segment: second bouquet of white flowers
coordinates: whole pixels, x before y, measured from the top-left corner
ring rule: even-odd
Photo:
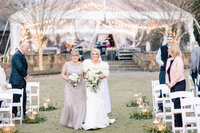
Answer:
[[[72,87],[76,87],[81,80],[81,76],[75,73],[71,74],[70,74],[68,78],[68,81],[74,86]]]
[[[91,88],[91,92],[92,91],[96,93],[97,93],[97,91],[99,88],[99,86],[103,79],[102,77],[103,73],[101,71],[95,70],[91,70],[89,69],[86,73],[86,86]]]

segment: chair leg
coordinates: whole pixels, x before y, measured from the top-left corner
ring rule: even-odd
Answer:
[[[39,107],[40,104],[39,97],[39,96],[38,94],[38,112],[39,112],[40,105]]]

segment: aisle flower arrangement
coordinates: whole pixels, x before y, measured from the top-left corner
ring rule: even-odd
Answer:
[[[132,118],[140,120],[145,119],[152,119],[153,117],[152,111],[149,111],[149,110],[145,108],[140,111],[135,111],[132,113],[131,113],[129,118]]]
[[[47,111],[56,110],[57,108],[52,105],[54,104],[50,103],[50,99],[48,99],[50,98],[46,99],[42,107],[39,108],[39,111]]]
[[[154,118],[153,122],[153,126],[149,128],[144,128],[144,132],[147,133],[172,133],[172,132],[166,124],[165,122],[160,122],[162,121],[158,118]]]
[[[143,105],[147,105],[145,106],[149,105],[149,101],[146,96],[138,97],[140,96],[136,94],[135,97],[136,97],[135,100],[131,100],[128,102],[126,104],[127,107],[138,107]]]
[[[47,118],[43,116],[40,116],[35,110],[31,109],[30,108],[27,112],[27,116],[24,118],[23,123],[34,124],[43,122],[47,120]]]

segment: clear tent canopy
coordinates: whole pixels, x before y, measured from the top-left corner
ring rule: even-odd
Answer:
[[[193,16],[189,13],[164,0],[81,0],[77,1],[69,0],[50,0],[46,3],[42,2],[45,0],[34,0],[24,9],[14,14],[10,17],[11,29],[11,54],[18,45],[20,40],[23,40],[26,30],[29,29],[32,35],[34,41],[34,35],[39,32],[48,36],[50,40],[55,40],[55,36],[59,34],[61,37],[60,42],[67,42],[76,45],[77,39],[81,41],[90,48],[94,46],[98,35],[100,41],[105,39],[108,34],[112,34],[115,40],[116,46],[118,49],[127,44],[127,40],[131,40],[131,44],[128,45],[132,48],[137,47],[140,45],[149,45],[145,47],[149,50],[151,45],[152,31],[156,30],[166,33],[170,26],[175,25],[179,30],[179,37],[184,37],[181,35],[187,33],[189,39],[187,43],[195,40],[193,33]],[[164,37],[163,45],[166,42],[166,38]],[[191,48],[188,44],[186,49]],[[33,42],[37,46],[37,41]],[[183,31],[181,27],[185,27]]]

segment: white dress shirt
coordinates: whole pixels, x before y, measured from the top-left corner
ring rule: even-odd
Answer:
[[[159,49],[156,56],[156,61],[160,66],[164,66],[164,63],[161,58],[161,49],[159,47]]]
[[[159,48],[159,49],[156,56],[156,61],[160,66],[164,66],[164,63],[161,58],[161,48]],[[180,50],[180,56],[182,56],[182,52]],[[168,48],[171,46],[167,45]],[[169,55],[168,54],[168,56],[169,56]]]

